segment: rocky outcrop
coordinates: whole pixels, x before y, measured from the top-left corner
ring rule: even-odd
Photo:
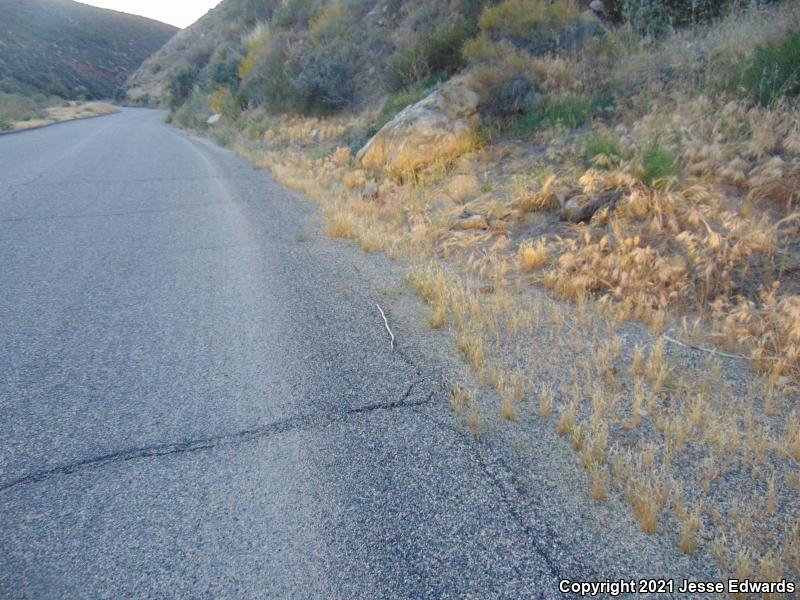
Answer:
[[[404,177],[434,162],[451,159],[471,149],[480,119],[478,112],[478,95],[465,79],[452,81],[436,90],[419,102],[404,109],[382,128],[357,154],[357,161],[364,168],[375,170],[384,170],[393,176]]]

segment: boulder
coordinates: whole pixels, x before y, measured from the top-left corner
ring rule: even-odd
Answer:
[[[212,125],[213,125],[219,122],[221,118],[221,114],[213,113],[207,120],[207,124]]]
[[[391,176],[403,177],[439,160],[449,160],[471,149],[480,119],[478,112],[478,95],[464,79],[452,80],[419,102],[404,109],[383,127],[358,153],[356,159],[363,168],[387,171]]]
[[[566,201],[560,213],[561,220],[573,223],[589,222],[600,208],[609,205],[614,208],[622,194],[617,190],[608,190],[596,195],[588,196],[582,194],[573,197]]]
[[[379,196],[379,188],[377,183],[373,179],[366,182],[362,191],[362,196],[366,199],[377,199]]]
[[[460,216],[452,220],[450,225],[450,229],[455,230],[484,230],[489,229],[490,225],[487,218],[482,215],[465,213]]]

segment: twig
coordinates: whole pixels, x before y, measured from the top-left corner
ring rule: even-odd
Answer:
[[[388,320],[383,310],[380,305],[376,303],[376,307],[377,307],[384,321],[385,327],[391,339],[391,347],[394,351],[395,337],[389,325]]]
[[[686,348],[704,352],[728,358],[735,359],[753,361],[758,359],[743,355],[737,355],[719,351],[714,349],[709,349],[702,347],[685,343],[665,335],[663,337],[668,341]],[[757,360],[778,360],[778,357],[764,357]]]

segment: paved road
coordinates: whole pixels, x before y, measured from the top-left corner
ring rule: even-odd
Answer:
[[[435,415],[447,413],[435,369],[419,362],[411,340],[392,353],[370,288],[357,278],[347,245],[315,236],[315,210],[233,155],[166,126],[158,112],[128,109],[119,114],[0,138],[0,552],[0,598],[288,598],[555,597],[555,569],[485,470],[467,437]]]

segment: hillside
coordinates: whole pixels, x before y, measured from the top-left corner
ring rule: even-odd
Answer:
[[[451,44],[464,40],[472,32],[481,4],[480,0],[436,0],[429,2],[353,0],[348,2],[317,2],[309,0],[226,0],[193,25],[181,32],[145,62],[130,79],[128,96],[134,101],[150,100],[155,103],[167,103],[171,83],[176,79],[202,81],[207,88],[222,85],[236,87],[242,81],[238,102],[246,104],[261,104],[264,86],[283,87],[293,77],[284,70],[293,69],[301,82],[306,80],[309,94],[317,84],[312,73],[320,74],[329,83],[339,82],[321,93],[330,97],[322,103],[340,107],[380,98],[384,91],[383,78],[390,60],[404,49],[413,48],[415,40],[434,32],[452,38]],[[443,46],[440,60],[444,71],[451,72],[461,63],[458,57],[448,56],[452,48]],[[281,92],[285,106],[293,104],[298,99],[291,84]],[[249,74],[237,71],[250,49],[252,62]],[[276,81],[266,83],[261,77],[265,70],[274,70]],[[409,65],[409,68],[428,68],[423,65]],[[274,32],[268,45],[268,31]],[[278,81],[285,75],[288,81]]]
[[[92,7],[69,0],[0,0],[0,92],[29,94],[36,93],[67,98],[110,98],[141,63],[175,34],[177,28],[150,19]]]
[[[593,0],[521,0],[445,2],[288,0],[270,3],[229,0],[145,63],[130,81],[130,98],[169,105],[171,122],[224,143],[319,204],[326,233],[407,264],[409,286],[430,304],[430,328],[447,328],[470,373],[450,388],[455,419],[472,435],[519,440],[548,428],[548,443],[570,446],[586,475],[574,488],[637,522],[642,530],[698,561],[715,561],[722,575],[773,581],[800,576],[800,188],[800,16],[796,1],[745,3],[723,0]]]

